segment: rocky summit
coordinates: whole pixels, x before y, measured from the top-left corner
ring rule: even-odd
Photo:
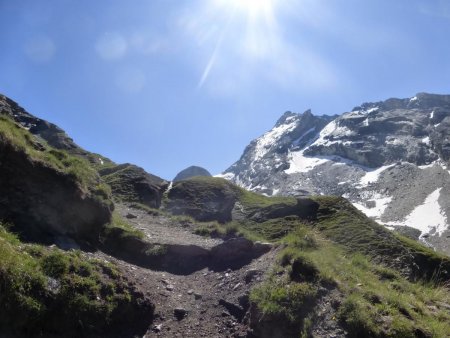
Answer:
[[[245,188],[268,195],[297,196],[315,194],[344,196],[368,216],[389,228],[407,233],[450,255],[450,232],[449,228],[450,210],[450,176],[448,168],[450,157],[450,95],[419,93],[413,97],[404,99],[394,98],[379,102],[361,104],[349,112],[333,116],[313,116],[310,111],[300,114],[288,112],[283,115],[271,130],[249,144],[240,159],[223,173],[223,177],[227,178]]]
[[[450,258],[411,238],[419,237],[433,243],[448,231],[445,223],[420,223],[426,217],[429,222],[446,220],[448,144],[445,135],[448,97],[420,94],[411,99],[366,104],[340,116],[315,116],[309,111],[299,114],[289,112],[283,115],[272,130],[250,144],[241,159],[223,175],[236,182],[209,175],[203,168],[190,167],[171,183],[133,164],[117,164],[104,156],[82,149],[59,127],[30,114],[10,99],[0,95],[0,309],[0,337],[91,337],[95,338],[180,337],[286,338],[295,337],[447,337],[450,330]],[[392,231],[366,216],[358,208],[386,224],[405,215],[405,221],[394,222],[399,231]],[[423,226],[418,229],[404,227],[404,223]]]

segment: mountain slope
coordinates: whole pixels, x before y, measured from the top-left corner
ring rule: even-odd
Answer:
[[[367,215],[384,224],[404,230],[408,226],[419,230],[421,238],[450,254],[448,219],[450,215],[450,175],[447,169],[450,146],[450,96],[420,93],[409,99],[394,99],[373,103],[366,103],[332,120],[328,117],[323,118],[328,124],[311,125],[311,120],[318,120],[322,117],[312,117],[308,114],[290,115],[287,119],[282,117],[273,129],[251,143],[245,150],[240,160],[225,171],[223,176],[246,188],[271,195],[291,195],[320,194],[344,196]],[[291,137],[293,130],[301,130],[305,133],[295,138]]]
[[[135,165],[129,164],[117,164],[104,156],[87,151],[79,146],[67,135],[65,131],[53,124],[37,117],[29,113],[15,102],[7,97],[0,94],[0,114],[8,116],[43,142],[56,149],[61,150],[71,155],[87,160],[90,164],[104,179],[111,187],[115,198],[124,201],[141,203],[150,207],[159,207],[161,202],[162,194],[167,188],[169,183],[161,178],[148,173],[143,169]]]
[[[161,195],[147,195],[146,204],[141,203],[140,187],[152,185],[152,175],[131,164],[116,165],[100,155],[54,148],[38,134],[32,134],[21,121],[13,121],[7,109],[0,119],[0,216],[14,215],[8,224],[0,223],[0,306],[0,336],[17,337],[53,336],[124,337],[142,336],[147,337],[201,336],[210,337],[445,337],[450,330],[450,294],[447,285],[450,279],[450,259],[413,241],[391,232],[368,218],[342,197],[319,196],[299,197],[269,197],[246,190],[225,179],[199,176],[175,182],[165,191],[164,184],[154,186]],[[107,222],[101,218],[91,222],[83,217],[83,206],[70,200],[84,199],[90,205],[100,204],[108,207]],[[298,144],[315,142],[314,136],[300,137],[312,127],[325,125],[327,121],[305,112],[303,120],[311,122],[309,129],[295,133],[296,126],[289,127]],[[45,244],[24,243],[25,234],[30,227],[38,237],[29,236],[29,240],[40,240],[39,235],[52,233]],[[255,146],[257,156],[261,149],[285,156],[290,150],[272,148],[268,142]],[[279,140],[285,124],[295,119],[288,113],[280,123],[278,131],[268,137]],[[87,237],[72,229],[70,221],[81,225]],[[56,239],[62,232],[68,245],[61,245]],[[53,194],[51,183],[63,190]],[[61,221],[59,217],[67,214],[73,215]],[[20,208],[20,201],[27,202],[26,208]],[[56,249],[52,242],[69,251]],[[82,239],[90,245],[78,245]],[[93,155],[99,161],[89,161]]]

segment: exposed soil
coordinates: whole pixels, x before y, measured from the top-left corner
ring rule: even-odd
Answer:
[[[238,269],[227,269],[223,271],[212,271],[207,268],[188,274],[174,274],[163,271],[155,271],[117,259],[102,252],[88,253],[90,256],[115,263],[125,276],[136,284],[137,289],[149,297],[156,307],[155,312],[155,319],[151,327],[149,327],[145,337],[247,337],[249,328],[245,321],[244,316],[248,308],[248,295],[251,288],[262,281],[273,263],[277,253],[277,248],[272,250]],[[181,224],[174,222],[163,216],[153,216],[141,210],[131,209],[124,205],[120,205],[116,208],[124,217],[130,213],[136,218],[129,218],[130,222],[144,232],[149,242],[187,245],[197,245],[207,249],[222,243],[222,240],[206,238],[193,234]]]
[[[187,223],[171,221],[167,216],[159,216],[149,215],[147,211],[131,208],[123,204],[116,203],[116,211],[124,218],[136,228],[144,232],[146,241],[153,243],[166,244],[172,244],[195,245],[207,249],[209,249],[224,242],[220,239],[209,238],[193,234]]]

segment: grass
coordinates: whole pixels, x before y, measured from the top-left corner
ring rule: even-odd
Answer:
[[[120,233],[120,238],[134,237],[136,238],[143,239],[145,236],[143,232],[137,229],[121,217],[117,212],[113,212],[111,223],[105,225],[103,232],[104,232],[102,236],[106,238],[113,234]]]
[[[166,215],[168,214],[164,211],[160,209],[153,208],[141,203],[135,202],[134,202],[130,204],[129,207],[147,212],[147,214],[154,216],[161,216]]]
[[[47,145],[44,140],[38,139],[25,129],[6,116],[1,114],[0,119],[0,138],[9,143],[18,150],[23,152],[34,161],[39,162],[46,166],[53,168],[70,176],[79,183],[80,187],[86,192],[90,192],[98,198],[103,200],[108,201],[111,193],[110,189],[106,184],[102,183],[96,171],[90,165],[88,161],[80,157],[70,155],[64,151],[55,149]]]
[[[243,237],[252,241],[260,241],[264,239],[263,237],[254,232],[250,231],[243,227],[241,222],[232,221],[224,224],[217,222],[197,222],[192,232],[198,235],[207,237],[216,238],[228,239],[234,237]]]
[[[308,226],[300,225],[280,241],[284,248],[279,255],[278,263],[267,282],[252,291],[251,299],[264,314],[284,319],[289,325],[294,325],[299,333],[304,329],[311,315],[307,310],[310,303],[320,301],[320,295],[312,291],[321,285],[329,289],[337,288],[342,296],[342,302],[337,311],[336,316],[352,337],[415,337],[419,332],[428,337],[446,337],[450,329],[450,291],[447,286],[439,284],[435,281],[414,281],[408,280],[398,272],[371,260],[369,256],[359,252],[351,252],[344,246],[332,242],[322,233]],[[295,294],[299,289],[307,293]]]
[[[38,335],[47,333],[60,334],[70,332],[86,333],[91,332],[101,332],[121,318],[116,318],[116,313],[121,312],[120,308],[132,306],[134,300],[129,287],[115,267],[110,264],[86,258],[81,252],[63,252],[56,248],[52,249],[37,245],[23,244],[0,224],[0,301],[2,308],[0,315],[0,327],[7,328],[13,333],[24,335]]]
[[[109,164],[102,168],[99,169],[99,173],[104,181],[111,187],[114,196],[118,201],[125,202],[136,203],[149,206],[153,208],[159,208],[162,191],[165,189],[167,182],[157,177],[146,172],[141,168],[131,164],[126,163],[118,165]]]
[[[276,204],[296,205],[296,199],[292,197],[281,197],[279,196],[269,197],[242,189],[243,188],[238,188],[239,194],[239,201],[246,213],[251,213],[259,209],[260,209]]]

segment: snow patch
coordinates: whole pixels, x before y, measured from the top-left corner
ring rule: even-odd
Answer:
[[[291,131],[296,128],[297,124],[297,120],[288,118],[286,120],[287,123],[278,126],[267,132],[257,140],[254,152],[254,160],[257,160],[263,157],[267,153],[271,146],[277,142],[284,134]]]
[[[230,172],[225,172],[227,173],[223,173],[215,175],[212,177],[223,178],[227,180],[231,180],[230,181],[234,179],[235,178],[235,174]]]
[[[439,164],[438,161],[433,161],[435,162],[431,162],[430,164],[418,166],[419,169],[425,169],[429,168],[434,167],[434,166]]]
[[[411,102],[418,100],[419,99],[415,96],[411,98],[410,101]]]
[[[421,138],[421,142],[429,146],[431,145],[430,139],[428,135],[426,138],[425,136],[422,140]]]
[[[371,113],[375,111],[379,110],[379,107],[374,107],[372,108],[371,108],[365,111],[368,113]]]
[[[434,118],[434,110],[430,113],[429,118],[432,119]]]
[[[347,127],[339,126],[335,120],[326,125],[319,134],[317,140],[311,145],[314,146],[325,145],[329,145],[337,143],[343,142],[339,140],[328,140],[324,138],[331,136],[334,138],[340,138],[354,135],[354,132]]]
[[[423,235],[427,233],[432,232],[436,233],[440,236],[444,230],[448,228],[447,220],[438,202],[440,196],[440,192],[442,188],[438,188],[429,195],[428,195],[423,204],[416,207],[402,222],[403,224],[417,229],[421,231]]]
[[[402,140],[398,138],[389,137],[391,138],[387,139],[386,139],[385,143],[389,145],[402,145],[406,143]]]
[[[378,194],[373,194],[372,199],[368,201],[376,203],[375,204],[375,206],[371,208],[368,207],[359,203],[353,203],[354,206],[365,214],[369,217],[379,220],[381,216],[384,212],[387,207],[392,200],[392,197],[388,196],[383,197],[382,195]]]
[[[377,169],[366,172],[366,174],[361,178],[359,183],[361,187],[362,186],[367,186],[370,184],[368,183],[373,183],[377,181],[379,177],[380,174],[387,169],[391,167],[395,166],[395,164],[393,164],[389,165],[383,166]]]
[[[289,163],[290,167],[285,171],[286,174],[301,173],[307,172],[311,170],[317,166],[330,161],[326,158],[308,157],[303,154],[304,150],[298,151],[289,153],[288,158]]]
[[[293,142],[293,145],[298,145],[303,138],[307,135],[314,131],[315,131],[315,129],[317,128],[313,127],[311,128],[301,135],[298,139]]]

